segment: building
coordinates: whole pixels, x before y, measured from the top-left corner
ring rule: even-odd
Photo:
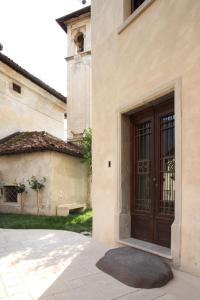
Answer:
[[[90,5],[77,11],[71,13],[56,20],[58,23],[67,34],[68,46],[66,61],[67,61],[67,98],[67,114],[68,140],[73,141],[80,141],[84,134],[85,130],[92,127],[91,122],[92,122],[91,115],[91,26]]]
[[[45,132],[19,132],[11,135],[0,141],[0,207],[0,212],[37,214],[39,205],[39,214],[46,215],[67,215],[70,208],[85,208],[87,196],[87,169],[81,162],[82,154],[79,147],[71,143],[67,143]],[[39,192],[39,199],[37,199],[37,192],[31,189],[28,183],[32,176],[36,176],[37,181],[46,178],[45,186]],[[17,194],[15,183],[22,183],[26,185],[26,189],[21,198],[21,194]]]
[[[64,136],[64,130],[63,126],[64,116],[66,112],[66,97],[65,97],[25,70],[12,60],[2,53],[0,53],[0,109],[1,113],[0,120],[0,139],[17,131],[46,131],[62,139]]]
[[[88,198],[88,175],[86,166],[81,161],[82,154],[79,146],[63,141],[64,135],[64,118],[66,118],[67,105],[65,97],[25,70],[5,55],[0,52],[0,109],[1,113],[0,118],[0,212],[8,213],[22,213],[37,214],[39,209],[39,214],[52,215],[67,215],[70,209],[79,209],[85,208]],[[29,187],[28,181],[33,175],[38,180],[46,178],[45,186],[39,193],[39,198],[36,197],[37,193]],[[16,184],[25,184],[27,190],[21,195],[17,194]]]
[[[92,103],[93,153],[93,188],[92,197],[94,213],[94,238],[115,245],[131,245],[170,259],[174,265],[194,274],[200,275],[200,211],[199,193],[200,145],[199,138],[200,103],[199,99],[200,89],[199,81],[200,75],[199,61],[200,57],[199,27],[200,23],[200,2],[196,0],[141,0],[112,0],[108,1],[92,0]]]

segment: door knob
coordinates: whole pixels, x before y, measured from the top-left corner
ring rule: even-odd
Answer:
[[[157,181],[156,177],[153,177],[153,182],[156,182]]]

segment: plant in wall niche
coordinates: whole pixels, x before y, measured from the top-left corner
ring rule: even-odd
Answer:
[[[28,181],[30,188],[36,191],[37,195],[37,215],[39,215],[40,204],[39,201],[39,191],[43,188],[44,188],[46,180],[46,179],[44,176],[43,178],[39,180],[34,176],[32,176]]]
[[[21,208],[21,212],[23,212],[24,206],[24,201],[23,196],[22,196],[25,191],[26,191],[26,187],[24,183],[15,181],[15,185],[17,194],[20,194],[21,198],[20,203]]]
[[[83,151],[83,157],[82,162],[88,166],[89,168],[90,173],[92,173],[92,129],[90,128],[86,130],[85,133],[83,140],[82,139],[81,144]]]

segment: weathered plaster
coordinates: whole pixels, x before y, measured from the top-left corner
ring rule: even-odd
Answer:
[[[29,179],[34,175],[37,179],[41,179],[42,177],[46,177],[46,182],[44,187],[39,194],[41,205],[40,214],[51,215],[56,215],[56,206],[61,204],[82,203],[87,203],[87,169],[85,165],[81,163],[81,159],[57,152],[51,152],[39,152],[26,154],[8,155],[0,156],[0,186],[7,185],[12,185],[16,181],[25,183],[27,192],[22,195],[25,203],[24,208],[24,213],[36,214],[37,212],[36,192],[31,190],[27,181]],[[20,213],[20,204],[6,203],[3,195],[0,199],[0,211],[5,212]]]

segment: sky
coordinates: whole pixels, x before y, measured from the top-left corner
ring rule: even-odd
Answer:
[[[67,56],[67,35],[57,23],[55,20],[56,19],[83,7],[81,0],[0,0],[0,43],[3,44],[3,49],[2,53],[6,55],[28,71],[64,95],[67,96],[67,64],[64,58]],[[90,0],[87,0],[87,5],[90,5]]]

